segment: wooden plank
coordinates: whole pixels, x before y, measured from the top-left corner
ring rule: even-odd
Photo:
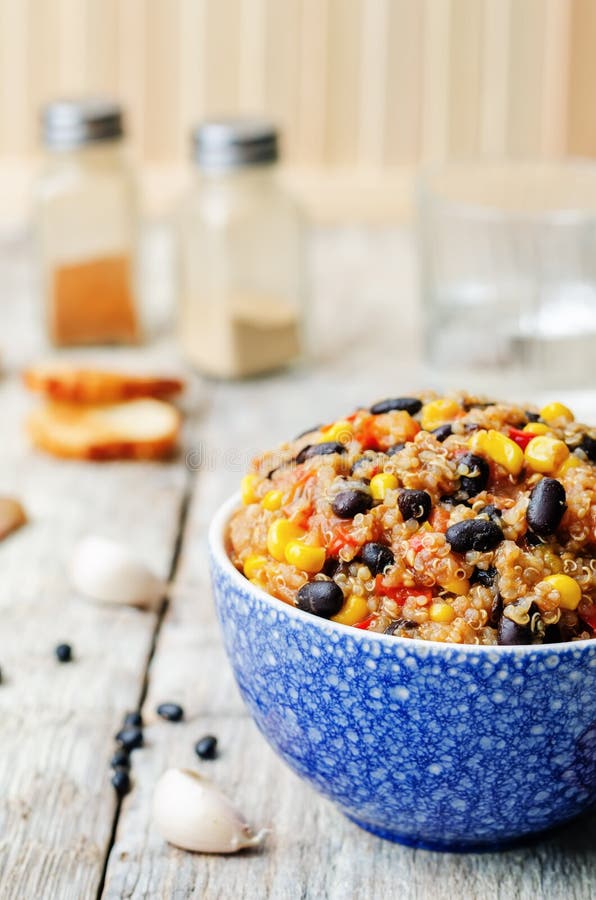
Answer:
[[[420,157],[420,139],[423,59],[422,52],[423,24],[423,5],[417,0],[393,0],[389,6],[389,20],[386,39],[388,56],[386,69],[385,114],[385,166],[411,164]]]
[[[596,107],[593,101],[593,87],[596,82],[596,55],[593,50],[596,37],[596,4],[591,0],[571,0],[571,27],[569,58],[567,140],[567,150],[572,154],[580,156],[594,156],[596,152]]]
[[[502,158],[506,152],[508,129],[508,91],[510,71],[509,57],[511,37],[510,26],[511,6],[512,0],[485,0],[484,8],[482,44],[483,51],[481,84],[482,96],[481,102],[480,147],[481,153],[489,157]]]
[[[0,306],[0,333],[5,367],[0,389],[2,428],[0,494],[17,495],[25,505],[31,522],[0,545],[0,663],[3,675],[0,691],[2,734],[0,761],[0,896],[6,900],[29,898],[90,898],[96,895],[111,834],[116,804],[107,766],[124,712],[137,706],[156,621],[155,613],[98,606],[73,594],[65,571],[76,540],[88,533],[98,533],[125,543],[165,578],[169,573],[187,479],[183,453],[170,464],[95,464],[58,461],[32,451],[24,434],[23,419],[32,402],[20,382],[18,372],[26,359],[40,357],[39,317],[24,299],[27,272],[2,260],[5,289]],[[53,649],[60,642],[72,643],[75,661],[59,665]],[[132,353],[137,362],[149,350]],[[117,355],[123,362],[126,350]]]
[[[479,152],[481,83],[481,44],[483,33],[483,5],[476,0],[452,0],[449,43],[450,48],[449,73],[449,145],[448,150],[450,158],[468,160],[476,158]]]

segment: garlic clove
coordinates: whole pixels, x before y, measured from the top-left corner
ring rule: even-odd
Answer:
[[[173,768],[166,771],[157,782],[153,800],[153,820],[165,840],[181,849],[199,852],[224,854],[231,853],[247,848],[260,846],[266,837],[267,829],[255,833],[228,799],[214,783],[191,770]]]
[[[130,605],[149,608],[157,607],[165,595],[166,589],[164,582],[155,575],[145,564],[133,556],[125,547],[114,541],[98,536],[90,536],[81,540],[76,546],[70,562],[69,572],[71,584],[77,591],[94,600],[106,603]]]

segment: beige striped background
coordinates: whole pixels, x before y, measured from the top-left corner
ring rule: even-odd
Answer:
[[[134,155],[152,171],[175,172],[186,159],[189,127],[201,117],[219,113],[265,111],[284,127],[286,159],[301,190],[317,193],[324,172],[330,203],[343,201],[382,180],[399,194],[402,181],[419,161],[486,156],[549,158],[567,154],[596,154],[596,0],[0,0],[0,162],[6,171],[30,160],[37,151],[37,113],[41,104],[58,95],[100,92],[119,96],[127,107]],[[381,188],[371,202],[394,203]]]

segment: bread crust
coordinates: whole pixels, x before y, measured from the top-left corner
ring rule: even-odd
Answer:
[[[184,383],[181,379],[173,377],[150,376],[114,371],[62,365],[40,365],[27,368],[22,375],[27,389],[43,394],[51,400],[68,403],[87,404],[113,403],[146,397],[160,398],[178,394],[184,389]]]
[[[70,403],[48,402],[34,409],[27,419],[27,429],[33,443],[38,449],[60,458],[99,461],[118,460],[151,460],[162,459],[172,455],[176,449],[181,425],[181,416],[176,407],[164,401],[152,399],[126,401],[122,403],[85,406]],[[141,433],[146,425],[146,437]]]

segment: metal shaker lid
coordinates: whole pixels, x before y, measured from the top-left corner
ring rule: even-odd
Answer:
[[[192,135],[193,160],[203,169],[211,171],[272,163],[279,158],[278,139],[278,131],[274,124],[268,121],[254,118],[222,118],[203,122],[196,127]]]
[[[79,99],[61,99],[48,104],[42,111],[42,133],[45,146],[51,149],[71,149],[91,143],[117,139],[123,136],[123,118],[121,106],[114,101],[102,98],[81,98]]]

